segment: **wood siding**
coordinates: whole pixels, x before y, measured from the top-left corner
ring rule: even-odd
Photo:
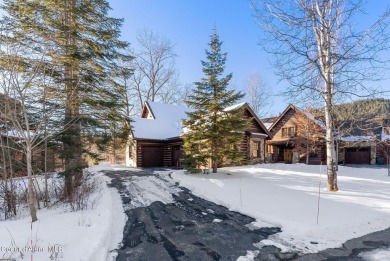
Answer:
[[[136,166],[139,167],[144,167],[143,164],[143,153],[142,151],[144,146],[163,146],[164,144],[164,143],[153,141],[148,141],[138,140],[136,144],[137,148],[137,159]]]
[[[169,141],[157,141],[137,140],[136,143],[136,166],[139,167],[145,167],[143,164],[144,160],[143,157],[143,151],[144,147],[152,146],[153,147],[161,147],[161,149],[163,153],[163,159],[161,165],[161,167],[171,167],[173,166],[172,157],[172,147],[175,146],[180,146],[183,144],[182,140],[176,139],[175,140]]]
[[[296,156],[293,163],[299,162],[302,163],[306,163],[306,155],[309,155],[309,164],[319,164],[325,160],[325,149],[324,130],[319,126],[315,122],[293,106],[290,105],[288,109],[284,112],[270,131],[272,139],[268,141],[266,147],[268,155],[268,160],[274,162],[280,161],[291,162],[291,159],[286,159],[286,155],[293,152]]]
[[[142,163],[143,167],[159,167],[164,166],[164,147],[159,145],[143,145],[142,152]]]
[[[264,157],[265,147],[264,149],[265,140],[268,136],[267,132],[258,122],[257,116],[254,115],[248,107],[246,107],[243,114],[244,117],[250,120],[248,128],[244,134],[241,142],[237,148],[245,155],[245,162],[256,163],[264,161]],[[169,167],[180,167],[177,161],[177,156],[174,159],[174,152],[176,156],[177,154],[177,149],[183,145],[183,141],[180,137],[176,139],[167,141],[139,140],[133,140],[136,146],[134,158],[136,162],[135,167],[143,167],[143,153],[142,151],[144,146],[161,146],[163,150],[163,165]],[[262,141],[261,143],[263,147],[260,157],[252,157],[250,147],[251,141]],[[151,117],[151,113],[145,105],[142,115],[144,118]]]
[[[244,117],[248,119],[251,119],[249,123],[249,125],[241,142],[239,148],[242,153],[244,153],[246,163],[260,163],[264,162],[265,158],[265,139],[266,139],[268,135],[264,130],[254,118],[254,117],[248,109],[244,109]],[[262,145],[260,157],[256,157],[252,155],[251,146],[251,142],[261,142]],[[267,136],[261,136],[251,135],[251,133],[262,134],[263,134],[267,135]]]
[[[272,141],[285,141],[289,139],[288,137],[283,137],[282,134],[282,128],[287,127],[296,127],[298,124],[299,119],[295,110],[290,109],[283,117],[283,118],[279,120],[275,126],[270,130],[272,137]]]
[[[172,146],[170,144],[166,144],[165,146],[164,144],[164,166],[172,166]]]
[[[248,119],[252,118],[249,124],[247,131],[249,131],[259,133],[266,134],[266,132],[264,130],[253,117],[250,112],[246,109],[244,111],[244,116],[247,120]]]

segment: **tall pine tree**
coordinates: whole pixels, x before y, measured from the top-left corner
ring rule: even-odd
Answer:
[[[108,2],[104,0],[61,0],[5,0],[1,7],[6,13],[1,22],[3,31],[7,30],[7,35],[2,37],[2,44],[12,47],[16,43],[24,45],[34,51],[33,53],[14,58],[19,61],[24,61],[26,72],[31,59],[42,59],[43,64],[41,73],[47,77],[51,77],[55,80],[50,95],[53,102],[57,102],[60,107],[64,108],[62,118],[63,130],[60,136],[64,146],[63,155],[65,166],[65,196],[71,201],[74,188],[80,180],[83,166],[82,155],[87,152],[84,147],[84,141],[89,137],[96,137],[109,128],[112,109],[118,105],[118,94],[109,82],[113,72],[116,68],[116,60],[121,57],[120,50],[127,47],[127,43],[119,40],[122,20],[109,17],[108,12],[110,8]]]
[[[247,122],[243,117],[241,108],[226,109],[237,103],[244,95],[228,88],[228,84],[232,77],[232,73],[223,77],[227,53],[221,53],[221,47],[222,43],[219,39],[216,29],[214,29],[208,49],[206,52],[207,61],[201,61],[203,68],[204,77],[200,81],[195,83],[196,87],[187,100],[187,105],[194,110],[188,113],[188,119],[184,121],[184,125],[188,130],[183,136],[185,153],[197,165],[201,165],[211,161],[213,173],[217,173],[217,167],[224,161],[234,163],[241,162],[242,156],[238,148],[238,144],[242,141],[244,131],[247,126]]]

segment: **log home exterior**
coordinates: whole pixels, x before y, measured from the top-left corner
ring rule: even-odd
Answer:
[[[248,104],[244,103],[242,106],[244,107],[244,111],[243,116],[248,119],[251,119],[248,128],[245,132],[243,139],[240,145],[240,150],[244,153],[246,162],[250,164],[261,163],[265,162],[266,157],[265,152],[265,148],[266,140],[270,138],[270,133]]]
[[[277,119],[269,128],[272,139],[267,141],[266,151],[267,155],[267,161],[272,162],[299,163],[298,162],[310,164],[319,164],[325,160],[325,141],[324,136],[325,128],[322,122],[315,119],[310,113],[299,108],[293,105],[289,105]]]
[[[183,154],[182,148],[183,142],[181,135],[183,131],[181,121],[187,116],[185,112],[190,110],[185,107],[165,104],[147,101],[145,104],[140,118],[133,119],[131,136],[126,147],[126,165],[137,167],[169,167],[180,168]],[[243,116],[251,120],[247,130],[243,134],[243,139],[239,146],[239,150],[244,153],[246,162],[253,163],[260,163],[265,161],[265,140],[269,138],[270,134],[266,128],[248,104],[242,103],[226,109],[227,110],[234,108],[243,107]]]
[[[377,164],[385,164],[388,160],[390,149],[390,119],[376,118],[363,121],[354,121],[348,124],[344,122],[344,129],[339,130],[339,136],[337,140],[338,154],[338,164],[368,164],[372,165]]]

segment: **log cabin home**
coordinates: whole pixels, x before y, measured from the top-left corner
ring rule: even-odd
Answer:
[[[0,124],[0,167],[0,173],[7,170],[7,176],[11,176],[10,172],[13,172],[13,176],[27,176],[26,161],[26,156],[22,146],[24,137],[19,130]],[[39,174],[45,172],[45,165],[48,172],[61,171],[63,170],[63,160],[60,156],[60,152],[62,147],[60,143],[49,142],[45,156],[44,146],[38,146],[33,149],[32,158],[32,162],[33,172]],[[33,131],[30,135],[34,135]]]
[[[362,121],[343,122],[341,127],[338,128],[339,135],[337,137],[336,142],[338,149],[338,164],[368,164],[372,165],[377,164],[385,164],[388,160],[390,149],[390,119],[376,118]]]
[[[272,139],[268,140],[266,148],[267,160],[269,162],[301,163],[314,164],[319,164],[325,161],[325,127],[323,123],[315,118],[311,113],[307,111],[290,104],[272,124],[269,129]]]
[[[187,117],[186,112],[191,110],[183,106],[179,106],[147,101],[142,110],[141,117],[132,119],[132,128],[130,138],[126,148],[126,165],[137,167],[166,167],[181,168],[181,160],[184,155],[182,148],[183,142],[181,135],[183,132],[182,120]],[[265,140],[270,138],[270,133],[247,103],[242,103],[225,109],[226,111],[238,108],[243,106],[243,116],[251,120],[247,130],[243,134],[243,139],[238,148],[243,152],[246,157],[246,162],[253,163],[260,163],[265,161]]]
[[[27,176],[25,153],[23,149],[23,143],[27,132],[22,129],[23,124],[20,125],[14,122],[15,115],[20,115],[21,111],[20,102],[16,99],[0,93],[0,171],[0,175],[13,176]],[[55,171],[62,170],[62,160],[59,156],[58,150],[55,149],[58,145],[51,142],[48,147],[46,157],[46,170],[50,172]],[[42,143],[42,146],[34,146],[32,158],[33,169],[34,173],[40,173],[44,172],[45,166],[45,158],[44,147]],[[34,130],[31,130],[30,135],[35,136]]]
[[[289,105],[276,120],[269,118],[272,123],[269,129],[272,139],[267,141],[266,152],[266,161],[271,162],[299,163],[316,164],[325,163],[326,159],[325,140],[325,127],[322,121],[318,120],[309,112],[293,105]],[[386,164],[390,155],[390,119],[371,119],[363,121],[353,121],[349,122],[343,121],[336,130],[335,144],[337,152],[338,164],[344,165],[347,164]],[[262,120],[267,122],[267,119]]]

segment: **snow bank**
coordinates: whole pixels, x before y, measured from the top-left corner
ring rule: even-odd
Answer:
[[[95,174],[93,178],[97,180],[99,187],[90,200],[93,207],[86,210],[74,212],[66,212],[66,206],[59,207],[59,206],[38,211],[38,221],[31,224],[29,217],[17,220],[0,222],[0,256],[3,258],[13,258],[17,260],[31,260],[31,256],[36,260],[50,260],[51,257],[64,261],[85,260],[97,261],[102,260],[107,260],[107,253],[118,246],[121,241],[123,229],[126,219],[119,195],[115,189],[107,187],[106,182],[109,179],[96,171],[111,168],[108,165],[88,169]],[[38,252],[32,252],[28,249],[32,244]]]
[[[331,247],[338,247],[347,240],[390,227],[390,189],[390,180],[385,169],[366,167],[357,168],[340,166],[338,174],[340,192],[327,192],[325,168],[323,169],[320,180],[320,166],[297,164],[259,164],[261,165],[224,168],[219,170],[219,173],[206,175],[200,174],[185,174],[181,171],[175,171],[171,176],[180,182],[180,185],[187,187],[195,194],[204,198],[225,206],[231,210],[241,212],[257,219],[257,225],[282,227],[282,232],[272,236],[261,244],[285,246],[284,251],[299,251],[303,253],[315,252]],[[317,225],[318,201],[319,203],[319,217]],[[319,202],[319,192],[321,193]]]
[[[362,258],[362,260],[369,261],[377,261],[390,260],[390,248],[386,249],[382,248],[383,249],[378,249],[368,252],[366,252],[362,253],[358,256]]]

